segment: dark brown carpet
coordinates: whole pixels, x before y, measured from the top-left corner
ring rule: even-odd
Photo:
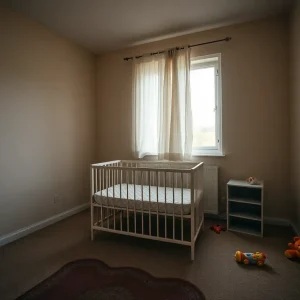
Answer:
[[[12,300],[23,294],[54,273],[67,263],[75,260],[89,258],[98,259],[113,267],[132,267],[141,269],[156,277],[163,278],[181,278],[194,284],[202,291],[207,300],[300,300],[300,261],[289,261],[284,255],[288,242],[292,241],[294,234],[290,228],[266,225],[264,238],[249,236],[228,231],[217,234],[208,228],[217,221],[205,219],[205,230],[197,240],[195,252],[195,262],[190,262],[190,251],[189,247],[105,233],[97,234],[94,241],[90,241],[90,211],[85,211],[0,248],[0,300]],[[262,268],[254,266],[246,266],[236,263],[233,256],[237,250],[248,252],[261,251],[267,254],[266,266]]]
[[[20,300],[78,300],[104,300],[108,299],[115,300],[137,300],[141,299],[148,300],[166,300],[170,299],[175,300],[205,300],[203,293],[194,285],[182,279],[168,279],[156,278],[145,272],[139,269],[126,267],[120,268],[111,268],[101,261],[93,259],[84,259],[68,263],[54,274],[17,299]]]

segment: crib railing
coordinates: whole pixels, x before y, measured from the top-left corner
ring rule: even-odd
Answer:
[[[196,164],[189,162],[167,162],[123,161],[119,160],[91,165],[91,237],[94,238],[94,230],[100,230],[130,235],[188,245],[192,246],[192,259],[194,256],[194,244],[203,224],[203,182],[202,178],[203,170],[203,163]],[[184,194],[188,189],[190,193],[190,213],[184,214]],[[116,205],[117,198],[124,198],[126,202],[125,206]],[[184,231],[187,220],[190,227],[188,236]],[[164,193],[164,202],[159,201],[159,193]],[[95,201],[95,193],[102,199],[100,203]],[[137,193],[139,189],[141,199],[137,202]],[[175,204],[181,208],[175,210]],[[128,193],[133,190],[133,196]],[[181,198],[178,204],[178,194]],[[171,203],[172,210],[168,209]],[[168,197],[173,201],[167,201]]]

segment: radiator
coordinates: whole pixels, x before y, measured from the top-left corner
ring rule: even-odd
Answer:
[[[218,166],[205,166],[204,164],[204,211],[205,213],[214,214],[218,214],[219,211],[218,206],[218,175]]]

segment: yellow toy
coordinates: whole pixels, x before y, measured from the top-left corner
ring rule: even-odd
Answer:
[[[261,252],[249,253],[244,253],[240,251],[237,251],[235,254],[235,260],[240,263],[247,264],[245,265],[251,264],[255,264],[259,266],[263,266],[265,262],[266,258],[266,256],[265,254]]]

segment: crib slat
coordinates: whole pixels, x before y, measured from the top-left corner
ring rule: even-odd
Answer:
[[[120,183],[119,182],[119,173],[117,169],[116,171],[116,184]],[[117,163],[116,166],[119,167],[119,163]]]
[[[160,176],[160,172],[158,172],[158,184],[160,187],[161,183]],[[157,168],[158,170],[158,165]]]
[[[91,214],[91,238],[92,242],[94,239],[94,228],[93,230],[94,222],[94,206],[95,200],[94,179],[94,174],[95,170],[91,165],[90,170],[90,194]]]
[[[98,182],[97,173],[98,173],[96,169],[94,171],[94,189],[96,193],[98,190]],[[93,213],[94,221],[94,225],[97,225],[97,208],[95,208]],[[95,220],[96,217],[96,222]]]
[[[102,196],[102,188],[103,190],[102,181],[102,169],[97,169],[99,172],[99,182],[100,196]]]
[[[144,208],[143,204],[144,196],[143,189],[144,191],[143,186],[144,188],[143,181],[143,171],[141,171],[141,190],[142,196],[141,194],[142,198],[141,196],[142,202],[142,234],[144,234]]]
[[[185,173],[187,174],[184,174],[186,178],[186,188],[188,188],[188,184],[189,174]]]
[[[93,169],[93,180],[94,178],[93,182],[94,186],[93,185],[94,191],[95,194],[97,191],[97,184],[96,180],[97,182],[96,178],[97,174],[96,176],[97,172],[97,170],[95,169]]]
[[[95,181],[94,179],[95,185],[95,192],[98,192],[99,188],[98,181],[98,171],[96,168],[95,173]]]
[[[108,192],[109,184],[109,169],[106,168],[105,171],[106,183],[107,199],[106,197],[107,204],[109,207],[109,202],[108,200],[109,196]],[[109,215],[109,208],[107,208],[105,213],[107,214],[106,217],[110,216]],[[108,230],[110,228],[109,223],[109,218],[107,218],[107,226]]]
[[[105,189],[105,181],[104,170],[102,167],[101,171],[101,175],[102,185],[102,189]],[[102,195],[102,190],[101,192],[101,197]]]
[[[165,196],[165,200],[164,198],[165,202],[165,238],[167,238],[167,203],[166,205],[167,195],[166,189],[167,181],[167,174],[168,173],[164,172],[164,180]]]
[[[122,197],[122,172],[124,171],[120,170],[120,200]],[[121,210],[120,223],[121,231],[123,231],[123,210]]]
[[[112,176],[113,192],[113,215],[114,231],[116,227],[115,214],[115,170],[112,170]]]
[[[133,176],[134,192],[134,231],[136,234],[136,170],[133,170]]]
[[[183,175],[181,172],[181,239],[183,242],[183,183],[184,177],[183,179]]]
[[[97,192],[100,191],[101,191],[101,171],[100,169],[96,169],[97,177],[97,185],[98,189]],[[99,226],[99,209],[97,206],[96,210],[97,226]]]
[[[172,172],[172,177],[173,177],[172,181],[173,195],[173,239],[175,239],[175,205],[174,207],[175,200],[175,196],[174,181],[174,172]]]
[[[194,260],[194,251],[195,239],[194,241],[195,233],[195,197],[194,199],[195,193],[195,183],[194,172],[192,172],[191,175],[191,213],[191,259]]]
[[[151,179],[150,176],[151,174],[149,170],[148,172],[148,179],[149,195],[149,209],[148,207],[149,215],[149,235],[151,235],[151,187],[150,183]]]
[[[111,171],[112,170],[108,169],[108,187],[112,186],[111,185]]]
[[[128,190],[128,186],[129,176],[128,172],[129,172],[127,169],[126,175],[127,191],[127,232],[129,232],[129,209],[128,211],[129,206],[129,202],[128,195],[129,197]]]
[[[159,187],[158,174],[159,174],[157,170],[156,172],[156,179],[157,195],[157,216],[156,214],[157,222],[157,237],[159,237],[159,200],[158,202],[159,198],[158,200],[159,195],[158,188]]]
[[[101,214],[101,227],[104,227],[103,220],[103,199],[101,198],[101,210],[100,208]],[[102,189],[104,189],[105,188],[104,185],[104,169],[101,169],[101,175]],[[101,195],[102,197],[102,190],[101,191]]]

